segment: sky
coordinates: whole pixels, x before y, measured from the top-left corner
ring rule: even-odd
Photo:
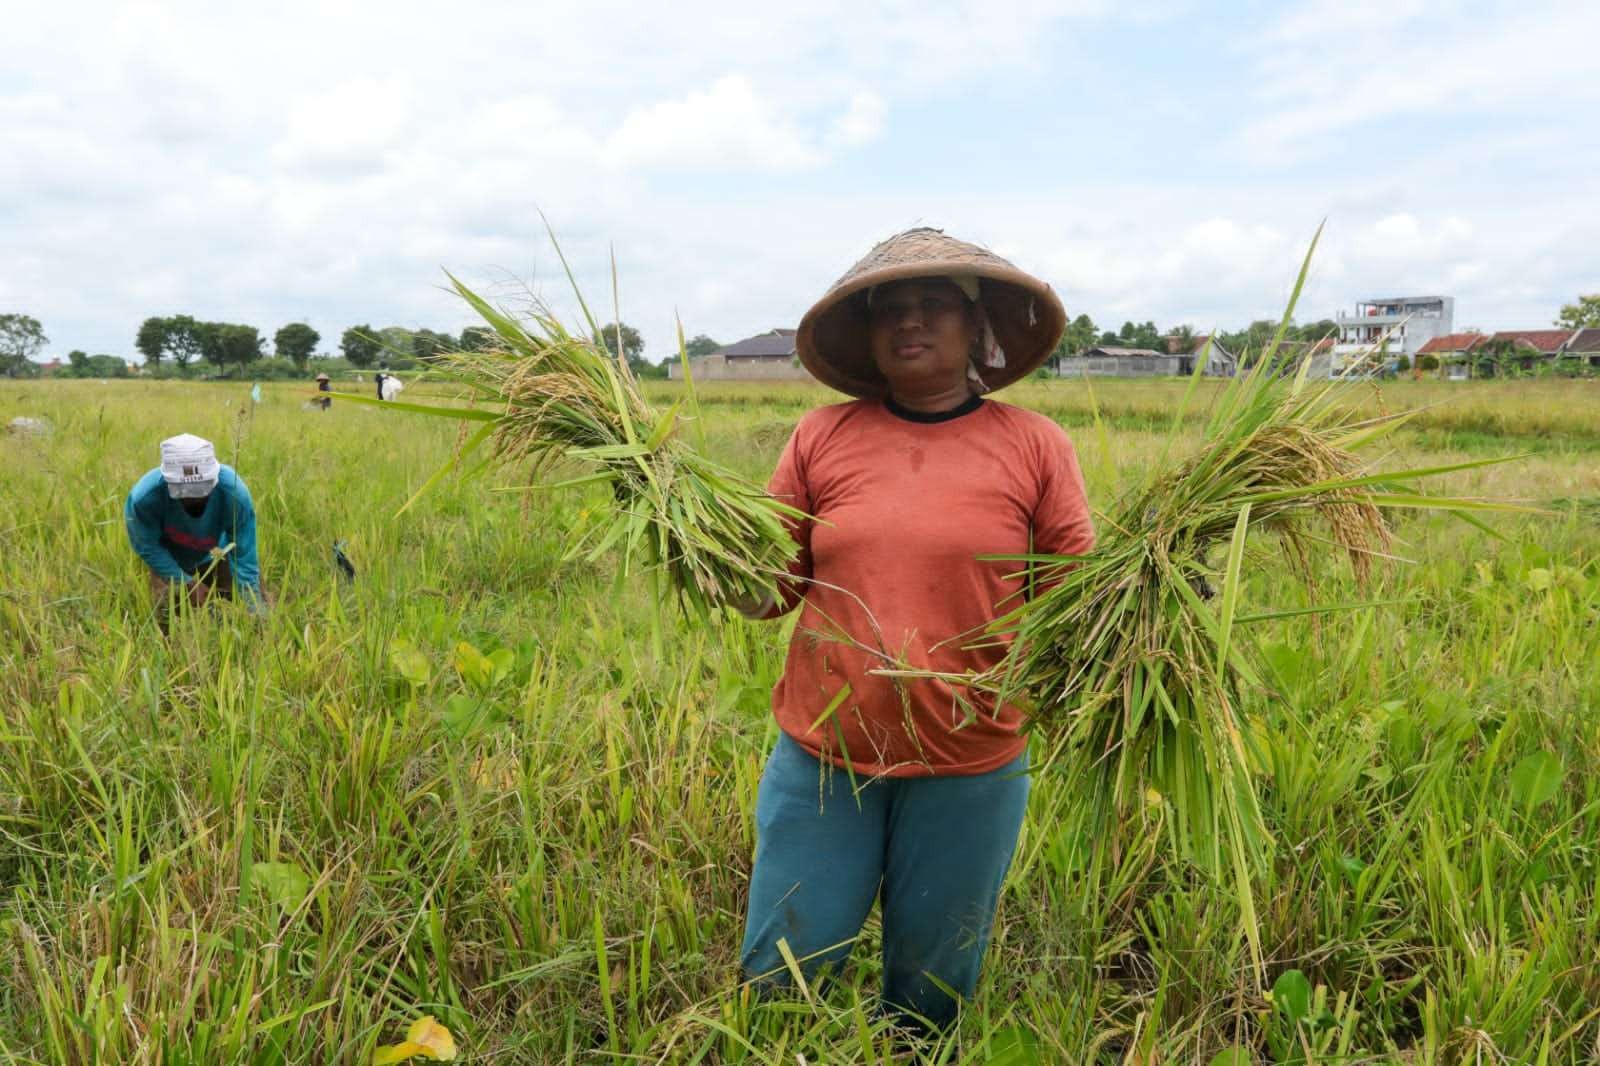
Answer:
[[[135,358],[134,335],[146,316],[179,314],[256,325],[267,338],[288,321],[309,321],[330,353],[352,324],[460,331],[473,317],[443,286],[445,269],[513,305],[531,293],[571,317],[571,291],[544,227],[547,219],[597,315],[637,326],[653,361],[676,351],[676,323],[724,342],[787,326],[879,239],[924,224],[988,247],[1053,284],[1069,310],[1115,330],[1125,319],[1226,330],[1281,313],[1309,239],[1327,221],[1297,318],[1315,321],[1373,295],[1451,294],[1458,328],[1543,328],[1580,292],[1600,291],[1600,74],[1593,61],[1600,7],[1594,0],[1229,2],[1041,0],[637,4],[603,0],[208,3],[24,4],[6,15],[6,62],[0,65],[0,310],[39,318],[58,357],[73,349]]]

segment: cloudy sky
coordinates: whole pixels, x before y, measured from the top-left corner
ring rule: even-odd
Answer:
[[[610,249],[615,248],[623,318],[644,332],[649,359],[674,351],[674,319],[725,342],[797,320],[811,301],[880,237],[922,223],[989,246],[1053,283],[1069,308],[1114,328],[1127,318],[1230,328],[1280,310],[1306,242],[1323,217],[1329,225],[1300,318],[1322,318],[1366,295],[1452,293],[1459,327],[1544,327],[1578,291],[1600,291],[1600,77],[1594,64],[1600,9],[1595,0],[1231,2],[1044,0],[640,4],[597,0],[211,3],[32,3],[7,12],[0,78],[0,308],[40,318],[58,356],[73,348],[128,356],[143,317],[179,313],[256,325],[268,336],[287,321],[310,321],[329,350],[356,323],[458,330],[471,319],[439,286],[443,268],[502,292],[525,284],[564,309],[566,287],[539,218],[548,216],[591,298],[610,307]]]

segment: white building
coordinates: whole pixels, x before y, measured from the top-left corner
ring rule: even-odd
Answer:
[[[1339,342],[1334,348],[1331,371],[1335,376],[1355,368],[1356,364],[1382,343],[1391,357],[1403,354],[1413,360],[1421,348],[1431,340],[1450,334],[1453,329],[1454,298],[1446,296],[1410,296],[1404,297],[1374,298],[1358,301],[1353,314],[1339,313],[1335,319],[1340,330]]]

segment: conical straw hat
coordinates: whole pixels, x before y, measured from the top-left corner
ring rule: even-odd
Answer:
[[[915,277],[965,275],[979,278],[980,300],[1006,358],[1004,367],[978,366],[979,373],[990,390],[999,389],[1026,376],[1045,361],[1058,343],[1067,322],[1064,306],[1048,285],[993,253],[930,228],[914,228],[891,237],[877,245],[838,280],[801,320],[796,339],[796,352],[807,369],[823,383],[857,397],[886,397],[888,384],[874,364],[868,347],[866,292],[875,285]]]

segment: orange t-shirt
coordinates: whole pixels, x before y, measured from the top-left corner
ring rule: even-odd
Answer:
[[[1019,709],[935,679],[901,680],[872,675],[870,669],[900,665],[940,672],[982,671],[1002,659],[1006,647],[986,641],[982,627],[1020,602],[1019,561],[980,562],[978,555],[1026,553],[1083,554],[1094,544],[1091,517],[1076,453],[1062,428],[1040,414],[976,397],[952,412],[924,416],[872,399],[812,410],[799,422],[768,486],[772,494],[815,517],[793,526],[800,552],[776,615],[803,602],[782,677],[774,690],[774,713],[781,728],[808,751],[868,776],[968,775],[988,772],[1016,758],[1025,747]]]

